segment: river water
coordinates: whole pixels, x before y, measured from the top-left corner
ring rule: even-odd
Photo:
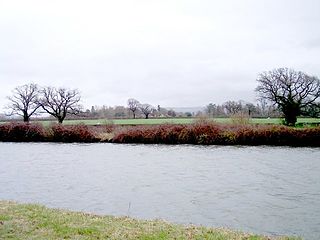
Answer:
[[[198,224],[215,227],[225,227],[259,234],[276,235],[292,235],[301,236],[307,239],[320,239],[320,148],[261,147],[215,146],[199,146],[181,145],[177,146],[159,145],[77,144],[31,143],[0,143],[0,199],[44,204],[48,206],[111,215],[128,215],[135,218],[150,219],[161,218],[172,222],[188,224]]]

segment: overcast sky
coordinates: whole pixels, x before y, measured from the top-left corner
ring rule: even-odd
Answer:
[[[60,86],[79,89],[82,94],[82,103],[86,107],[93,105],[126,105],[127,98],[137,98],[140,102],[164,106],[204,106],[211,102],[222,103],[228,100],[256,101],[254,90],[258,73],[280,67],[289,67],[320,77],[320,0],[314,0],[175,0],[90,0],[85,1],[75,0],[38,0],[0,0],[0,111],[7,102],[6,98],[14,87],[32,82],[45,86]]]

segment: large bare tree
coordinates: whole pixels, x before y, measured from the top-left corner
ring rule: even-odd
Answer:
[[[73,89],[73,90],[62,88],[46,87],[41,90],[41,95],[40,103],[43,110],[57,119],[59,123],[63,122],[67,115],[74,114],[79,114],[81,107],[79,104],[80,98],[81,100],[80,94],[77,90]]]
[[[320,96],[320,79],[314,76],[310,76],[305,73],[286,68],[280,68],[270,71],[261,73],[257,79],[258,83],[256,90],[260,97],[269,101],[276,105],[281,110],[284,115],[286,124],[292,126],[294,126],[297,120],[297,116],[307,114],[307,110],[312,106],[316,106],[315,103]]]
[[[152,105],[148,104],[140,104],[139,106],[139,110],[145,115],[145,119],[148,119],[150,114],[154,111],[154,109]]]
[[[139,104],[140,104],[138,100],[131,98],[129,99],[128,100],[128,106],[129,110],[133,113],[133,117],[135,120],[136,116],[136,113],[139,108]]]
[[[12,92],[12,96],[7,97],[9,98],[10,104],[6,107],[11,110],[10,116],[15,114],[23,117],[23,121],[25,122],[29,122],[32,115],[36,113],[36,112],[40,106],[38,101],[39,91],[38,87],[36,84],[30,83],[31,84],[27,84],[20,86],[16,87]]]

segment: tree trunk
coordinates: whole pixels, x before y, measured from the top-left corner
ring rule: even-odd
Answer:
[[[287,106],[284,110],[283,108],[283,112],[285,116],[285,124],[289,126],[295,126],[295,125],[297,121],[297,116],[299,116],[300,112],[300,107],[294,104]]]
[[[148,119],[149,118],[149,114],[145,114],[145,119]]]
[[[134,111],[133,113],[133,117],[135,120],[136,117]]]
[[[57,115],[59,116],[57,117],[60,124],[62,124],[62,123],[66,117],[67,114],[66,111],[65,109],[61,115]]]
[[[286,125],[291,126],[295,126],[295,125],[297,121],[297,116],[294,114],[287,114],[286,116],[285,114],[285,119]]]
[[[23,121],[28,123],[30,119],[29,115],[26,113],[24,113],[23,120]]]
[[[58,116],[58,120],[59,124],[62,124],[64,119],[65,118],[59,117]]]

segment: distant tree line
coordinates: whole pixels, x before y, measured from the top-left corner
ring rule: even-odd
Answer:
[[[272,118],[277,117],[281,117],[281,113],[278,108],[273,105],[269,104],[265,101],[260,101],[259,103],[255,104],[251,103],[240,100],[238,101],[228,101],[220,105],[211,103],[206,106],[205,111],[206,116],[211,117],[229,117],[240,113],[249,116],[247,117],[264,118],[268,117]]]
[[[107,118],[111,119],[116,118],[149,118],[150,116],[154,118],[165,118],[178,117],[182,118],[195,117],[209,117],[214,118],[225,117],[229,117],[235,114],[240,113],[246,114],[251,117],[280,117],[281,113],[275,106],[269,105],[264,101],[255,105],[252,103],[245,102],[241,100],[237,101],[228,101],[222,104],[215,104],[211,103],[204,107],[203,109],[196,112],[178,112],[171,109],[163,108],[159,106],[156,108],[149,104],[140,104],[139,101],[135,100],[133,105],[133,100],[132,98],[128,100],[128,106],[117,106],[113,107],[107,106],[92,106],[91,109],[87,109],[84,113],[80,114],[80,116],[90,118]]]
[[[84,111],[79,103],[81,98],[79,91],[75,89],[71,89],[51,87],[40,87],[36,84],[32,83],[17,87],[12,91],[12,95],[8,97],[9,103],[7,107],[10,111],[9,115],[17,115],[22,117],[24,122],[29,122],[31,117],[39,113],[47,113],[61,124],[67,116],[75,115],[82,118],[137,118],[162,117],[197,117],[201,116],[214,117],[229,117],[240,113],[252,117],[284,117],[286,125],[294,126],[298,116],[303,116],[320,117],[320,104],[318,100],[320,96],[320,81],[317,77],[308,75],[305,73],[286,68],[279,68],[271,71],[260,73],[257,79],[258,85],[255,90],[260,98],[257,104],[241,101],[228,101],[220,105],[218,104],[210,103],[201,111],[195,113],[185,112],[176,112],[173,110],[163,108],[159,106],[155,107],[147,103],[141,103],[137,100],[133,98],[128,99],[127,106],[118,106],[114,107],[102,106],[94,106]]]
[[[159,118],[164,117],[162,118],[179,117],[189,117],[188,113],[176,113],[174,110],[170,109],[163,108],[158,105],[157,108],[154,107],[150,104],[144,103],[146,104],[141,104],[137,99],[129,98],[127,106],[117,106],[113,107],[109,106],[92,106],[91,109],[87,109],[84,113],[81,114],[82,117],[93,118],[125,119],[126,118],[144,118],[148,119],[150,116],[154,118],[156,117]]]

